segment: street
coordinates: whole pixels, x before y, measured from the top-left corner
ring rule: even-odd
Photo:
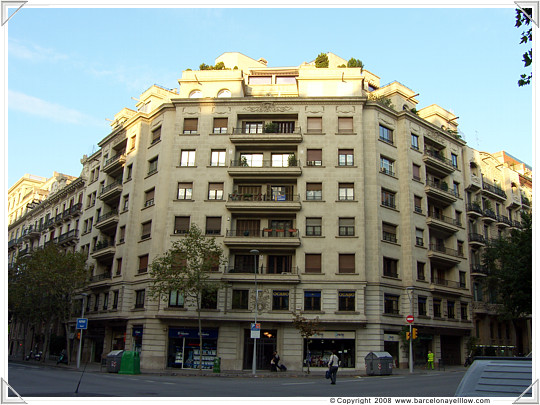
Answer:
[[[76,395],[75,391],[82,373],[71,369],[19,363],[9,363],[8,384],[22,397],[70,397],[74,396],[97,397],[280,397],[408,397],[414,396],[431,397],[452,397],[465,371],[419,373],[411,375],[406,374],[385,376],[358,377],[338,374],[337,385],[331,385],[323,376],[297,377],[258,377],[176,376],[151,374],[131,375],[122,375],[111,373],[85,372]]]

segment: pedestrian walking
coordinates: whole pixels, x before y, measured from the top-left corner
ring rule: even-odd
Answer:
[[[431,352],[431,350],[428,351],[427,360],[428,358],[427,365],[427,369],[429,369],[431,364],[431,368],[433,371],[434,367],[434,353]]]
[[[328,362],[329,370],[330,374],[331,384],[336,384],[337,373],[340,363],[339,359],[336,353],[336,350],[332,350],[332,354]]]
[[[277,372],[279,365],[280,358],[277,352],[278,351],[274,351],[272,356],[271,363],[271,371],[273,372]]]

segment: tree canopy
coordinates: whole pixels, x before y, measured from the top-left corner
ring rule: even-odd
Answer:
[[[329,59],[327,54],[325,53],[320,53],[315,60],[315,66],[318,68],[328,68],[329,66]]]
[[[347,63],[347,67],[358,67],[363,68],[364,66],[363,62],[361,60],[353,58],[351,58]]]
[[[523,25],[529,26],[531,21],[527,15],[532,16],[532,8],[525,8],[526,15],[521,9],[516,9],[516,22],[515,26],[519,28]],[[522,32],[521,40],[520,44],[532,42],[532,27],[529,27],[529,29]],[[522,74],[521,78],[518,82],[518,86],[524,86],[530,84],[532,77],[532,73],[528,74]],[[532,63],[532,47],[528,51],[523,54],[524,67],[529,67]]]

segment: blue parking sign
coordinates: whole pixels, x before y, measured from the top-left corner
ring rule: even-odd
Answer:
[[[77,318],[77,328],[75,329],[85,329],[85,331],[88,327],[88,319],[86,318]]]

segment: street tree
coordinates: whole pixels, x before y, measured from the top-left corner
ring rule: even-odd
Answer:
[[[519,28],[523,25],[529,26],[531,21],[532,20],[528,17],[532,15],[532,8],[526,8],[522,9],[516,9],[516,22],[515,26]],[[520,44],[532,42],[532,27],[529,27],[528,30],[522,32],[521,40]],[[529,85],[531,81],[532,77],[532,73],[528,74],[522,74],[520,80],[518,81],[518,85],[521,86]],[[532,63],[532,47],[528,51],[523,54],[524,67],[529,67]]]
[[[499,318],[511,321],[515,326],[518,351],[523,352],[522,337],[524,322],[532,315],[532,215],[522,212],[521,229],[512,229],[508,237],[499,237],[488,242],[483,255],[483,261],[488,271],[487,286],[496,298]]]
[[[214,294],[221,286],[220,282],[211,277],[211,273],[216,271],[223,260],[223,249],[218,246],[214,237],[206,237],[197,226],[192,226],[182,240],[174,242],[171,248],[162,255],[153,260],[150,265],[151,285],[149,289],[150,295],[157,299],[168,299],[172,291],[182,294],[185,299],[195,303],[198,319],[199,341],[199,370],[202,370],[202,333],[201,304],[204,298]]]
[[[306,340],[307,347],[306,347],[308,359],[307,360],[307,373],[310,374],[310,360],[309,339],[314,335],[322,330],[322,328],[320,325],[320,321],[318,316],[313,319],[308,319],[302,316],[301,313],[293,314],[293,319],[292,321],[295,327],[299,332],[302,337]]]
[[[55,244],[50,244],[41,249],[37,249],[17,260],[14,267],[9,273],[8,290],[10,297],[9,301],[10,309],[17,317],[21,321],[35,330],[44,334],[43,354],[42,361],[46,358],[49,348],[50,333],[55,322],[61,322],[64,326],[68,357],[70,352],[69,325],[74,299],[88,283],[86,264],[86,256],[79,252],[66,251]],[[27,327],[25,328],[24,343],[26,340]],[[23,345],[23,356],[26,349]]]

